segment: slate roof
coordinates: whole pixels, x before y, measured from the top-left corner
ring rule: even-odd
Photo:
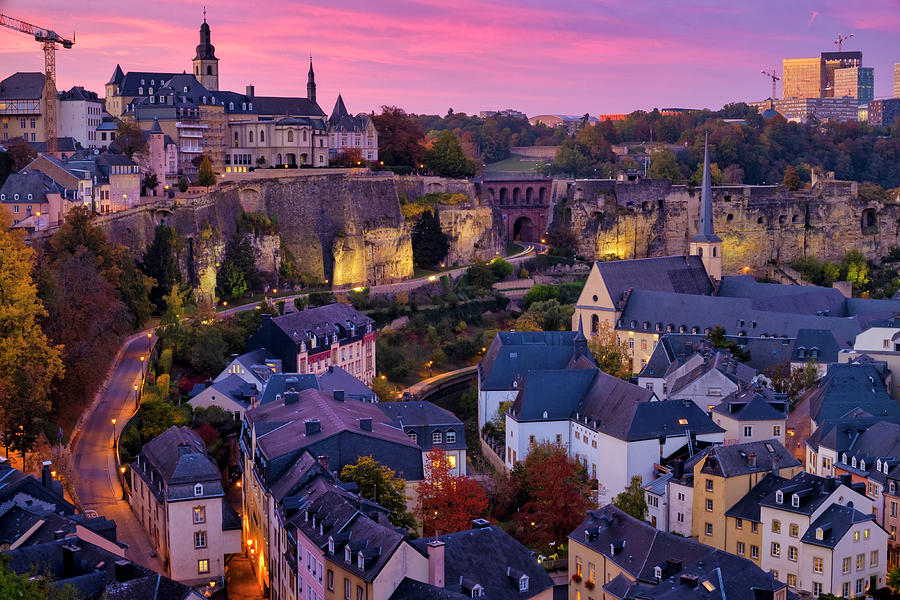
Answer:
[[[663,377],[670,368],[671,363],[681,363],[689,356],[708,345],[707,337],[704,333],[690,334],[672,333],[664,333],[656,345],[648,362],[638,377]],[[750,352],[750,359],[744,364],[758,372],[762,372],[770,366],[782,364],[789,360],[793,345],[793,339],[782,338],[727,335],[723,338],[728,342],[733,342]]]
[[[874,366],[870,364],[843,363],[829,365],[827,373],[808,394],[810,417],[816,423],[837,420],[858,409],[871,416],[895,418],[900,416],[900,404],[890,396],[883,381],[881,372]]]
[[[465,427],[463,423],[451,412],[427,401],[403,401],[382,403],[377,405],[395,425],[406,433],[415,432],[419,446],[426,451],[433,449],[450,450],[466,449]],[[436,430],[441,432],[443,443],[439,444],[433,444],[433,434]],[[455,443],[446,443],[446,436],[449,431],[455,432]]]
[[[553,582],[547,572],[537,561],[533,553],[497,526],[486,525],[463,531],[439,536],[438,540],[444,542],[445,590],[466,594],[465,588],[476,583],[484,589],[484,596],[487,600],[532,597],[553,586]],[[427,544],[435,537],[418,539],[411,543],[427,556]],[[529,578],[529,588],[527,592],[519,592],[518,577],[524,574]]]
[[[708,147],[708,133],[704,148],[704,162],[702,176],[700,208],[697,234],[692,238],[691,242],[708,242],[721,243],[721,239],[714,232],[711,183],[710,167]]]
[[[540,332],[499,332],[491,343],[478,367],[481,390],[514,390],[513,382],[522,383],[526,374],[532,370],[547,370],[566,369],[575,353],[575,338],[578,334],[574,331],[560,331]]]
[[[79,142],[72,137],[57,137],[57,152],[74,152],[82,148]],[[29,140],[28,144],[34,151],[40,154],[47,152],[47,142],[30,142]]]
[[[119,84],[124,78],[124,73],[119,64],[117,64],[115,69],[110,79],[107,83],[107,85],[112,84]]]
[[[721,350],[711,350],[703,358],[703,363],[672,381],[669,387],[668,394],[676,394],[714,370],[718,371],[733,383],[737,385],[749,385],[756,374],[755,370],[736,360],[729,351]]]
[[[839,342],[850,344],[861,329],[858,318],[844,318],[759,310],[753,308],[751,299],[743,298],[683,294],[635,289],[630,294],[617,326],[621,330],[664,332],[670,326],[677,331],[682,325],[689,331],[695,328],[701,332],[721,325],[727,334],[736,335],[742,332],[747,336],[788,337],[794,339],[801,328],[832,329]]]
[[[838,451],[835,466],[843,470],[869,479],[884,484],[890,471],[900,463],[900,424],[886,421],[878,421],[865,429],[857,432],[849,442],[846,447]],[[857,466],[853,466],[854,457],[858,461]]]
[[[373,402],[377,401],[377,397],[373,390],[367,386],[360,380],[339,366],[331,365],[325,371],[317,376],[317,381],[318,389],[327,394],[332,395],[334,391],[339,390],[343,391],[346,397]]]
[[[332,112],[328,120],[328,126],[330,130],[341,132],[357,132],[364,131],[369,125],[371,120],[369,116],[365,114],[361,114],[357,116],[352,116],[346,108],[341,95],[339,94]]]
[[[119,88],[118,96],[130,96],[143,97],[137,93],[140,87],[144,87],[144,92],[143,96],[148,96],[148,88],[153,87],[155,93],[157,88],[164,87],[168,81],[175,77],[176,73],[144,72],[127,72],[118,84]],[[116,73],[112,76],[115,77]]]
[[[773,464],[779,469],[787,468],[801,465],[800,461],[791,455],[789,451],[776,439],[756,441],[714,447],[710,449],[701,472],[726,477],[734,477],[751,473],[768,472],[773,471]]]
[[[9,174],[0,191],[3,196],[2,202],[8,204],[18,204],[31,202],[36,203],[47,203],[46,195],[56,193],[66,195],[66,190],[41,171],[33,170],[23,170],[22,172]],[[15,199],[17,193],[19,198]]]
[[[19,574],[42,573],[47,572],[52,575],[57,585],[70,585],[76,589],[76,598],[83,599],[103,598],[110,600],[123,600],[137,598],[148,600],[167,600],[202,599],[190,587],[167,578],[104,549],[73,536],[62,539],[24,546],[3,554],[8,557],[11,570]],[[63,555],[67,547],[74,550],[73,573],[65,574]]]
[[[0,99],[7,100],[34,100],[42,97],[46,79],[44,73],[34,72],[18,72],[0,81]]]
[[[599,262],[595,262],[595,266],[602,276],[603,281],[614,304],[618,304],[629,289],[693,295],[709,295],[713,293],[713,285],[699,256],[670,256],[666,257]]]
[[[283,373],[274,373],[267,381],[260,396],[259,405],[267,404],[278,401],[283,401],[284,394],[291,391],[298,392],[309,389],[315,390],[319,390],[317,377],[313,374]]]
[[[316,455],[328,455],[330,467],[339,471],[346,464],[355,463],[359,456],[372,455],[380,462],[389,466],[406,479],[415,481],[422,478],[421,449],[401,430],[393,425],[378,405],[349,398],[339,401],[315,389],[306,389],[299,392],[285,393],[283,401],[264,404],[245,412],[246,426],[256,429],[257,452],[261,452],[268,464],[265,479],[273,482],[304,448]],[[372,431],[362,428],[362,420],[371,419]]]
[[[565,420],[570,418],[578,409],[584,397],[590,389],[599,371],[592,369],[581,370],[555,370],[551,371],[537,370],[529,371],[510,410],[518,422],[544,420],[543,412],[547,412],[547,420]]]
[[[463,600],[471,598],[471,596],[444,588],[440,588],[408,577],[405,577],[397,587],[389,598],[389,600]]]
[[[839,453],[851,447],[858,436],[868,428],[882,420],[880,417],[866,416],[862,417],[849,417],[826,421],[822,422],[809,437],[805,443],[817,453],[821,447],[827,448]]]
[[[746,389],[728,397],[712,408],[712,412],[723,415],[737,421],[763,421],[782,420],[786,419],[787,402],[783,399],[776,399],[773,393],[766,388],[755,388]]]
[[[0,457],[0,506],[4,506],[9,503],[24,502],[23,506],[30,508],[35,504],[45,506],[53,512],[69,516],[75,514],[75,506],[66,500],[60,483],[56,480],[49,486],[44,485],[41,481],[14,468],[6,458]]]
[[[769,472],[760,480],[736,503],[731,508],[726,511],[726,516],[747,520],[760,523],[761,508],[760,501],[775,490],[785,486],[789,480]]]
[[[829,548],[834,548],[846,534],[854,524],[871,521],[876,525],[874,515],[866,515],[853,508],[835,503],[825,510],[810,526],[801,538],[801,542]],[[820,527],[823,531],[823,540],[817,539],[816,531]]]
[[[744,598],[750,589],[774,591],[784,588],[785,584],[779,582],[748,560],[705,545],[691,539],[660,531],[648,523],[634,518],[612,505],[607,505],[598,510],[588,512],[587,518],[568,536],[570,540],[594,550],[616,565],[637,581],[630,584],[622,579],[609,581],[611,588],[604,587],[608,592],[617,591],[619,598],[718,598],[725,597]],[[697,583],[705,580],[712,584],[713,594]],[[657,583],[656,566],[662,570],[663,580]],[[693,581],[693,585],[685,585],[685,575],[688,581]]]
[[[672,473],[667,473],[649,482],[642,488],[649,493],[659,496],[665,496],[669,480],[672,479]]]
[[[75,515],[65,515],[54,512],[54,506],[34,501],[22,493],[12,501],[0,504],[0,544],[34,545],[58,539],[59,532],[65,537],[76,534],[78,525],[84,527],[119,545],[124,550],[127,546],[116,541],[116,523],[101,516],[90,519],[81,514]]]
[[[324,117],[325,114],[317,103],[313,102],[306,98],[296,97],[280,97],[254,96],[253,100],[255,108],[260,115],[276,117],[280,115],[303,116]]]
[[[760,505],[794,513],[809,515],[816,511],[844,481],[838,478],[824,477],[805,472],[800,472],[781,486],[771,491],[758,501]],[[798,506],[793,506],[792,497],[796,492],[798,496]],[[780,489],[782,496],[782,503],[777,502],[777,493]]]
[[[220,396],[242,406],[245,409],[250,406],[250,399],[258,395],[256,387],[247,382],[236,374],[230,374],[223,379],[217,380],[207,384],[195,384],[196,394],[194,388],[189,395],[192,399],[205,390],[211,388]]]
[[[207,453],[205,445],[200,437],[190,428],[173,426],[143,446],[137,461],[132,464],[133,471],[143,478],[160,501],[170,501],[194,497],[194,484],[203,483],[203,497],[224,496],[219,470]],[[154,479],[162,482],[163,486],[162,490],[150,480],[146,473],[148,467],[157,473]]]
[[[800,329],[795,340],[791,356],[791,362],[807,362],[814,360],[819,363],[838,363],[838,356],[841,350],[851,347],[846,344],[839,344],[830,330],[824,329]]]
[[[760,282],[750,275],[724,277],[717,294],[722,297],[744,298],[750,300],[753,308],[765,311],[818,315],[825,312],[831,313],[829,316],[840,317],[850,316],[846,309],[845,303],[846,299],[840,291],[834,288],[811,286],[802,286]]]

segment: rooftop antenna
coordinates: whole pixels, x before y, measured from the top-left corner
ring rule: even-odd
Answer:
[[[834,42],[838,47],[838,52],[842,52],[842,43],[851,38],[855,36],[852,32],[848,35],[838,34],[838,35]]]

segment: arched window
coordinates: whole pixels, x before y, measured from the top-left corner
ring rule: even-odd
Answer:
[[[253,132],[254,131],[250,130],[248,132],[248,142],[252,143],[254,140]]]
[[[307,134],[306,130],[303,130],[303,134],[302,138],[303,142],[306,142],[307,140]]]
[[[288,142],[293,142],[294,140],[294,134],[293,130],[288,130],[287,138]]]
[[[235,132],[234,133],[234,147],[238,147],[239,143],[239,135],[237,131]]]
[[[213,74],[212,67],[211,65],[207,65],[207,75],[211,75]]]
[[[200,68],[201,67],[197,66],[195,68],[195,75],[200,75]]]
[[[203,485],[198,483],[194,487],[194,495],[197,496],[202,496],[203,494]]]
[[[234,104],[233,102],[229,102],[229,110],[232,111],[234,110]]]
[[[717,248],[715,247],[714,246],[712,250],[713,256],[714,257],[718,256],[717,255]]]
[[[591,333],[596,335],[599,331],[599,316],[595,314],[591,316]]]
[[[702,257],[703,255],[703,249],[702,247],[698,247],[698,256]]]
[[[265,141],[265,137],[264,130],[260,130],[259,135],[259,139],[260,143],[266,142]]]

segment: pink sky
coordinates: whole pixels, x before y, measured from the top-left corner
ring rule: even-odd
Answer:
[[[511,107],[533,115],[545,113],[580,114],[612,113],[666,106],[719,108],[726,102],[763,99],[770,94],[770,82],[758,71],[775,67],[780,74],[782,57],[811,57],[836,48],[832,42],[838,33],[855,33],[843,49],[863,51],[864,65],[875,67],[876,97],[892,94],[893,62],[900,62],[900,0],[784,0],[664,2],[657,0],[421,0],[408,2],[351,0],[256,2],[223,0],[208,3],[208,20],[220,65],[220,88],[241,91],[251,82],[259,95],[305,95],[307,55],[314,55],[319,104],[329,113],[339,91],[352,112],[369,111],[389,103],[417,113],[445,113],[448,108],[466,112]],[[75,48],[57,52],[58,88],[81,85],[101,93],[117,62],[126,70],[190,71],[204,2],[95,0],[0,0],[2,13],[76,37]],[[0,74],[43,70],[41,46],[25,35],[0,27]]]

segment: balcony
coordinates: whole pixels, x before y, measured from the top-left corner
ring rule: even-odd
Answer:
[[[198,120],[185,120],[181,121],[176,121],[176,128],[191,128],[208,129],[209,125]]]

